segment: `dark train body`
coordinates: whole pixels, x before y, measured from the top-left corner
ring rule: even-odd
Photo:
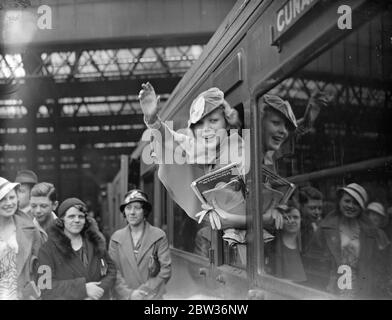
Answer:
[[[389,37],[392,22],[389,1],[294,1],[238,1],[238,2],[205,48],[202,55],[180,82],[166,103],[161,114],[162,120],[173,120],[175,129],[186,127],[191,103],[200,92],[214,86],[224,91],[226,100],[239,111],[246,129],[250,129],[251,147],[250,170],[245,179],[249,193],[247,200],[248,242],[246,268],[235,264],[232,249],[223,243],[220,232],[214,231],[204,235],[212,242],[206,257],[195,251],[196,237],[200,235],[200,226],[188,217],[170,198],[157,176],[157,166],[145,165],[141,159],[140,186],[149,194],[154,206],[151,222],[165,229],[171,243],[173,262],[173,276],[168,285],[169,298],[209,298],[242,299],[249,297],[297,299],[310,298],[333,298],[318,284],[301,285],[272,276],[265,271],[261,216],[262,201],[261,142],[261,122],[260,97],[266,93],[275,93],[290,102],[298,119],[303,113],[311,92],[316,87],[329,93],[331,103],[320,115],[311,133],[285,147],[284,152],[277,162],[278,172],[298,186],[311,185],[322,191],[325,197],[324,213],[334,208],[334,192],[338,186],[356,181],[368,187],[370,198],[392,206],[391,148],[392,134],[387,122],[391,117],[391,45]],[[124,157],[122,168],[114,182],[108,188],[106,214],[103,218],[113,231],[123,223],[118,207],[129,182],[129,159]],[[339,11],[343,4],[351,9],[352,29],[340,29],[339,19],[349,11]],[[318,270],[314,270],[314,277],[318,278]]]

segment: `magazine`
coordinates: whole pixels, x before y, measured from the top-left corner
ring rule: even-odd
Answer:
[[[208,205],[213,206],[214,203],[224,210],[230,212],[241,204],[245,202],[245,198],[246,188],[244,178],[241,172],[240,163],[233,163],[209,173],[199,178],[192,182],[191,187],[202,203]]]
[[[279,205],[285,205],[290,198],[296,188],[295,184],[291,183],[286,179],[281,177],[264,165],[262,167],[262,172],[264,177],[263,194],[263,212],[265,212],[268,208],[275,207]]]
[[[192,182],[191,187],[202,203],[214,209],[211,213],[210,220],[212,228],[221,229],[221,224],[219,216],[223,217],[226,212],[239,215],[246,215],[245,197],[246,195],[246,187],[244,178],[241,172],[241,165],[238,163],[233,163],[209,173],[199,178]],[[230,246],[242,243],[246,243],[246,230],[232,228],[225,229],[222,237]],[[208,209],[200,212],[199,224],[209,211]]]

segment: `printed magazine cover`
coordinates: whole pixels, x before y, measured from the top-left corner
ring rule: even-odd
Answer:
[[[240,172],[239,163],[232,163],[222,168],[207,174],[194,181],[191,186],[194,191],[202,203],[212,205],[214,200],[219,207],[224,210],[229,211],[245,201],[245,184],[243,175]]]

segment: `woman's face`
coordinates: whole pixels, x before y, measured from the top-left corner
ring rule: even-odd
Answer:
[[[263,121],[263,148],[264,152],[271,151],[276,151],[280,148],[282,144],[287,138],[289,133],[286,120],[283,116],[272,110],[268,110],[264,116]]]
[[[293,208],[290,212],[283,214],[284,220],[283,230],[288,233],[298,233],[300,229],[301,223],[301,218],[299,210]]]
[[[128,222],[130,226],[135,227],[140,225],[144,220],[144,211],[143,206],[141,202],[132,202],[125,207],[124,211],[127,221]]]
[[[86,222],[86,214],[82,212],[78,209],[75,207],[70,207],[66,212],[63,219],[64,223],[64,230],[73,235],[78,235],[82,231],[84,226]]]
[[[358,202],[351,196],[348,193],[344,192],[339,202],[339,208],[344,217],[349,218],[356,218],[360,215],[362,210]]]
[[[219,143],[223,140],[227,134],[226,129],[227,129],[227,125],[223,110],[220,108],[218,108],[212,112],[198,121],[193,127],[193,131],[196,138],[201,143],[206,144],[207,146]]]
[[[384,219],[383,218],[381,215],[371,210],[370,210],[368,214],[368,216],[371,221],[376,227],[381,228],[383,224]]]
[[[14,215],[17,210],[17,201],[18,201],[16,192],[14,189],[10,191],[0,200],[0,216],[5,217],[9,217],[13,215]]]

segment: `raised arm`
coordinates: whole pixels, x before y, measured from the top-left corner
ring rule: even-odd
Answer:
[[[294,133],[299,136],[305,134],[309,132],[320,113],[321,109],[326,107],[328,103],[327,95],[323,92],[316,89],[312,94],[310,98],[306,109],[303,118],[299,119],[297,123],[298,123],[298,127]]]
[[[160,106],[159,102],[160,100],[160,96],[157,96],[153,87],[149,82],[142,84],[142,90],[140,91],[138,96],[142,111],[144,115],[144,120],[147,125],[154,125],[158,121],[160,121],[158,117],[158,113],[160,110]]]

